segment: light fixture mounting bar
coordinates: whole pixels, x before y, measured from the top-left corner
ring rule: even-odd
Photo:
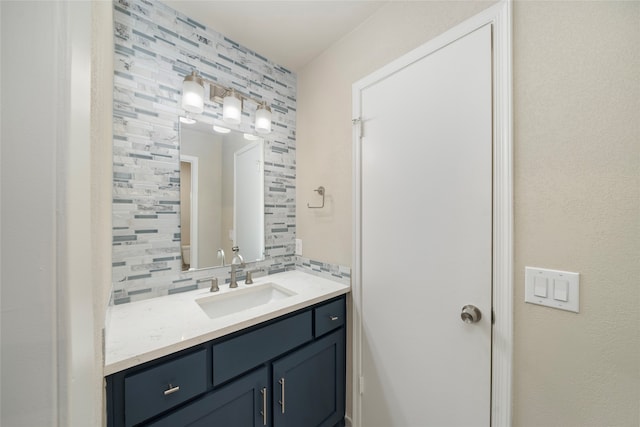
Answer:
[[[209,99],[214,102],[221,103],[223,102],[224,97],[228,95],[231,91],[231,90],[217,84],[212,83],[208,82],[210,86]],[[237,96],[238,95],[236,91]]]
[[[223,99],[231,93],[232,89],[223,86],[213,82],[205,79],[205,82],[210,85],[209,100],[218,103],[223,103]],[[242,102],[246,101],[250,101],[258,106],[263,104],[265,101],[260,100],[247,96],[236,90],[234,90],[236,96],[240,98]]]

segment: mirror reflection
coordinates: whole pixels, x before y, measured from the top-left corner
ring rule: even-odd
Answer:
[[[263,140],[253,135],[232,131],[225,133],[214,132],[211,126],[203,123],[181,124],[180,133],[180,185],[182,270],[192,270],[230,265],[233,256],[232,247],[237,246],[246,263],[264,259],[265,244],[264,229],[264,147]]]

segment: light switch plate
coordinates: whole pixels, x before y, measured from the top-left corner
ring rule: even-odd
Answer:
[[[302,256],[302,240],[300,239],[295,239],[295,255],[300,256]]]
[[[531,267],[525,267],[525,302],[542,305],[563,310],[579,313],[579,273],[554,270]]]

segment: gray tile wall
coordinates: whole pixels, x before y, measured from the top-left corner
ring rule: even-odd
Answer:
[[[351,283],[351,271],[350,267],[326,263],[299,256],[295,256],[295,262],[296,270],[301,270],[314,275],[342,283],[348,285]]]
[[[221,283],[228,281],[228,269],[213,269],[181,273],[179,211],[179,124],[181,87],[184,76],[195,68],[206,78],[268,102],[273,112],[273,132],[265,138],[265,167],[266,261],[252,264],[247,268],[270,273],[297,268],[294,254],[295,222],[295,173],[296,75],[249,50],[200,23],[156,1],[138,0],[116,0],[114,4],[114,48],[113,231],[113,303],[123,303],[208,286],[204,278],[214,276],[219,278]],[[203,115],[195,116],[197,120],[212,124],[222,118],[219,104],[206,101]],[[245,103],[242,124],[236,128],[241,131],[252,132],[255,105]]]

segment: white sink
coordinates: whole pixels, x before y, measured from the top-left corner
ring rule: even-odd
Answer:
[[[210,318],[215,319],[228,315],[260,306],[295,295],[297,293],[274,283],[270,282],[265,284],[255,285],[239,289],[231,290],[227,292],[198,299],[196,301],[200,307]]]

